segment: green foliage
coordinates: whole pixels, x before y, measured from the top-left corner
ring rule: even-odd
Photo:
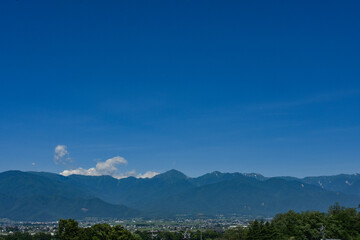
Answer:
[[[243,240],[247,239],[247,231],[242,227],[235,227],[237,228],[230,229],[224,232],[222,238],[228,240]]]
[[[255,220],[249,224],[247,231],[244,238],[243,239],[265,240],[276,239],[278,239],[278,235],[273,223],[265,222],[263,220],[259,221]]]
[[[341,207],[337,202],[335,205],[330,207],[328,213],[327,235],[333,236],[333,238],[348,239],[354,239],[359,238],[360,228],[360,215],[355,208],[347,208]]]
[[[266,240],[270,239],[283,240],[293,239],[294,240],[315,240],[323,238],[351,240],[360,239],[360,213],[354,208],[347,208],[340,206],[337,202],[334,205],[330,207],[327,214],[315,211],[310,211],[299,213],[292,211],[277,215],[269,222],[255,220],[250,223],[246,229],[242,228],[232,229],[225,231],[221,238],[228,240],[233,240],[237,239],[242,240]]]
[[[360,215],[355,208],[348,208],[342,207],[337,203],[329,208],[328,214],[322,213],[315,211],[310,211],[299,213],[292,211],[283,214],[279,214],[274,217],[271,222],[264,223],[263,221],[258,221],[256,220],[250,223],[246,231],[246,239],[258,240],[267,239],[279,239],[310,240],[315,240],[323,238],[321,237],[336,239],[360,239]]]
[[[34,234],[33,236],[28,233],[17,232],[8,235],[0,236],[0,240],[52,240],[53,238],[50,234],[46,233],[42,233],[42,232]]]
[[[51,240],[52,238],[52,236],[51,235],[47,233],[39,232],[40,233],[36,233],[33,237],[33,240]]]
[[[139,239],[138,234],[136,237],[123,227],[118,225],[118,226],[111,227],[109,224],[97,224],[91,227],[87,228],[80,228],[75,220],[71,219],[65,220],[61,219],[59,222],[59,230],[58,234],[60,240],[132,240]]]
[[[59,238],[62,240],[67,240],[78,239],[78,236],[80,231],[78,226],[78,222],[72,219],[66,220],[61,219],[59,222]]]

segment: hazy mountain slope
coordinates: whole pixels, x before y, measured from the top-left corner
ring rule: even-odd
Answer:
[[[71,183],[78,188],[88,192],[92,195],[102,199],[110,203],[119,203],[121,198],[122,193],[119,186],[120,185],[119,180],[114,178],[110,176],[88,176],[72,175],[67,178],[71,181]]]
[[[346,189],[343,191],[346,193],[355,195],[360,196],[360,180],[357,181],[353,183]]]
[[[188,189],[194,187],[189,178],[179,171],[171,170],[150,179],[139,179],[132,177],[118,180],[108,176],[95,177],[74,175],[68,177],[72,184],[78,188],[86,191],[108,202],[116,204],[124,204],[135,208],[144,209],[148,203],[164,197],[179,193]]]
[[[327,191],[315,186],[293,181],[288,181],[281,179],[274,178],[264,181],[260,181],[253,179],[240,178],[231,180],[207,185],[184,192],[159,201],[152,206],[153,211],[165,214],[171,213],[174,214],[192,214],[201,212],[205,214],[234,214],[232,213],[251,215],[272,215],[292,209],[298,211],[310,210],[314,209],[323,211],[327,210],[328,206],[337,201],[347,206],[355,206],[360,199],[355,197]]]
[[[124,206],[118,205],[112,205],[101,200],[93,196],[89,193],[76,187],[68,178],[56,174],[24,172],[16,171],[10,171],[8,172],[0,173],[0,217],[8,218],[16,220],[57,220],[60,218],[74,218],[79,219],[85,217],[99,217],[103,218],[108,217],[124,217],[135,216],[138,212]]]
[[[214,172],[206,174],[196,178],[192,178],[190,181],[196,186],[202,186],[206,185],[234,179],[241,177],[253,178],[262,181],[266,180],[266,178],[260,174],[252,173],[222,173],[218,171],[214,171]]]
[[[319,186],[327,190],[338,192],[345,192],[353,194],[359,195],[359,192],[351,192],[351,187],[355,182],[360,181],[360,175],[358,174],[341,174],[339,175],[329,176],[309,177],[303,178],[302,181],[306,183]]]
[[[123,206],[109,204],[99,199],[94,198],[90,199],[72,198],[68,198],[56,196],[35,196],[23,198],[15,198],[0,196],[0,218],[9,218],[14,220],[39,221],[55,221],[61,218],[67,218],[82,219],[86,217],[113,218],[121,218],[135,216],[139,213],[138,212]]]
[[[292,209],[298,211],[308,210],[312,209],[326,211],[328,206],[338,202],[346,206],[355,207],[360,203],[360,196],[348,195],[338,191],[330,191],[316,183],[325,177],[299,179],[290,177],[267,178],[259,174],[226,173],[214,172],[195,178],[190,178],[176,170],[171,170],[150,179],[139,179],[132,177],[118,180],[109,176],[102,176],[98,177],[73,175],[68,177],[50,173],[40,172],[29,172],[11,171],[0,173],[0,217],[6,217],[19,220],[56,220],[60,218],[70,218],[98,217],[103,218],[112,217],[117,218],[138,216],[139,212],[131,209],[141,210],[143,216],[173,216],[177,214],[189,214],[193,215],[201,212],[205,214],[237,214],[269,216]],[[355,181],[343,188],[342,182],[349,175],[337,175],[339,176],[326,177],[327,181],[326,187],[332,189],[342,189],[342,191],[351,193],[359,191],[360,181]],[[330,183],[336,183],[333,187]],[[115,204],[125,204],[121,206]]]
[[[9,172],[0,173],[0,193],[10,196],[21,197],[25,197],[37,195],[45,195],[43,196],[55,195],[67,197],[69,196],[76,197],[89,198],[92,196],[90,194],[75,187],[71,184],[67,178],[59,175],[54,174],[48,175],[54,178],[45,177],[39,174],[35,174],[31,172],[11,171],[7,171]]]

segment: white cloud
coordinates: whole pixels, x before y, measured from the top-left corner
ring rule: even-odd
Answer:
[[[159,173],[151,171],[147,171],[147,172],[143,174],[139,174],[138,173],[137,178],[151,178],[159,174]]]
[[[70,170],[64,170],[63,172],[59,173],[64,176],[74,175],[78,175],[95,176],[101,176],[101,174],[97,172],[95,168],[86,169],[80,168],[76,169]]]
[[[112,177],[114,177],[119,179],[124,178],[130,177],[130,176],[138,178],[151,178],[159,174],[159,173],[151,171],[147,171],[147,172],[143,174],[139,173],[139,174],[134,170],[132,170],[132,171],[124,173],[125,174],[119,174]]]
[[[54,161],[56,165],[61,164],[65,165],[69,162],[71,162],[71,159],[68,151],[67,150],[67,146],[63,145],[58,145],[55,147],[54,154]]]
[[[96,164],[96,170],[102,175],[114,175],[117,171],[118,170],[116,166],[120,164],[127,164],[127,160],[123,158],[118,156],[107,160],[104,162],[100,162]]]
[[[119,156],[118,156],[111,158],[103,162],[98,162],[94,168],[84,169],[85,168],[80,168],[69,170],[64,170],[63,172],[59,173],[64,176],[67,176],[75,174],[75,175],[96,176],[108,175],[118,179],[126,178],[131,176],[139,178],[151,178],[159,174],[156,172],[149,171],[143,174],[137,174],[135,170],[129,171],[130,172],[120,173],[118,171],[118,165],[123,164],[127,164],[127,160]]]

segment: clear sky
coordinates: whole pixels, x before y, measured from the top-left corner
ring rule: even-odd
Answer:
[[[108,159],[115,159],[117,174],[160,172],[175,168],[190,176],[196,176],[216,170],[224,172],[257,172],[269,176],[285,175],[302,176],[360,172],[360,1],[127,1],[44,1],[6,0],[0,2],[0,172],[12,169],[57,172],[81,168],[88,170]],[[53,156],[57,145],[59,151]]]

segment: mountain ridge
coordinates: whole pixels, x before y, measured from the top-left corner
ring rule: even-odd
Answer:
[[[358,174],[349,175],[343,174],[328,176],[298,178],[292,177],[266,177],[257,173],[223,173],[216,171],[192,178],[177,170],[173,169],[153,177],[142,179],[133,177],[118,179],[108,176],[87,176],[77,175],[63,176],[58,174],[46,172],[35,172],[7,171],[0,174],[0,217],[6,217],[18,220],[56,220],[61,217],[69,217],[79,219],[88,217],[107,218],[123,218],[139,216],[157,217],[195,214],[199,212],[210,215],[223,214],[255,215],[272,216],[277,213],[292,209],[296,211],[315,210],[325,211],[329,205],[338,202],[346,206],[355,207],[360,203],[359,189],[360,183]],[[321,181],[327,184],[319,185]]]

